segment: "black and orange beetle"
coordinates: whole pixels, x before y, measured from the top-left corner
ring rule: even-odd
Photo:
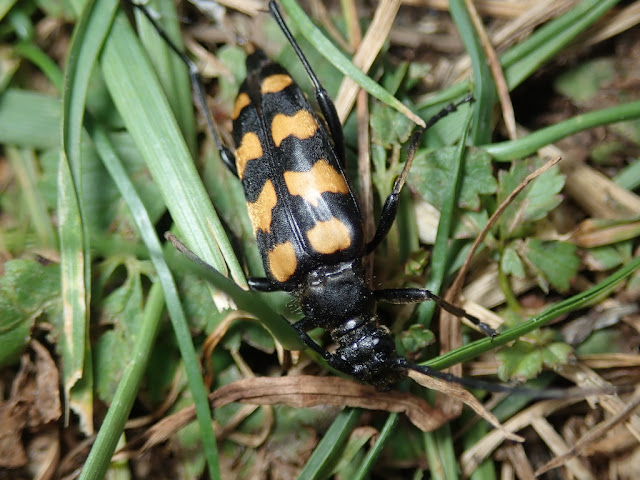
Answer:
[[[419,127],[413,134],[406,163],[383,207],[377,229],[371,241],[364,238],[362,213],[345,173],[345,150],[342,130],[332,101],[320,83],[285,23],[275,2],[268,4],[272,14],[308,72],[324,122],[317,117],[303,93],[284,68],[268,59],[260,49],[247,57],[247,78],[242,85],[233,110],[233,136],[236,146],[235,155],[221,143],[215,129],[211,129],[224,164],[241,180],[253,229],[267,277],[249,279],[250,288],[257,291],[286,291],[295,297],[304,315],[293,326],[302,341],[325,359],[330,366],[360,381],[384,391],[406,377],[409,369],[450,381],[493,389],[491,384],[460,378],[412,363],[397,353],[390,331],[379,323],[375,310],[378,301],[402,304],[433,300],[442,308],[456,315],[468,318],[488,336],[495,337],[497,332],[456,306],[449,304],[427,290],[414,288],[373,290],[366,282],[362,259],[377,247],[388,233],[395,220],[399,196],[424,129]],[[198,73],[194,65],[166,36],[145,9],[137,5],[142,10],[163,37],[188,65],[194,86],[201,89]],[[338,347],[331,353],[310,338],[307,331],[320,327],[329,333]],[[453,103],[429,121],[427,128],[459,105]],[[508,386],[492,385],[498,389],[513,390]]]

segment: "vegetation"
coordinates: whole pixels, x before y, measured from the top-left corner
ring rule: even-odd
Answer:
[[[117,0],[42,2],[0,2],[0,143],[3,275],[0,279],[0,368],[4,395],[0,404],[0,468],[14,478],[60,478],[82,468],[81,478],[102,478],[106,474],[140,478],[456,478],[470,475],[477,480],[562,468],[567,478],[631,478],[638,453],[637,395],[600,396],[594,403],[573,397],[536,401],[524,396],[500,397],[474,392],[509,431],[525,436],[526,444],[503,443],[504,434],[452,400],[409,379],[385,394],[334,376],[313,352],[293,353],[304,347],[289,324],[300,315],[289,295],[246,292],[246,274],[261,275],[261,267],[239,182],[225,169],[195,110],[186,68],[143,19],[124,11]],[[475,99],[428,129],[409,175],[396,226],[372,259],[373,286],[426,286],[502,332],[493,341],[437,312],[432,305],[380,309],[380,318],[395,333],[399,350],[413,360],[498,382],[527,381],[527,388],[576,387],[587,390],[638,384],[639,363],[638,278],[640,101],[637,97],[638,1],[621,5],[611,0],[537,3],[475,2],[479,11],[467,11],[467,2],[452,0],[446,12],[430,0],[414,6],[383,0],[373,8],[361,1],[298,6],[294,0],[280,0],[289,23],[344,120],[350,173],[368,219],[375,221],[407,154],[404,147],[416,124],[472,91]],[[149,3],[166,29],[200,66],[219,131],[227,139],[234,98],[245,74],[246,38],[283,64],[304,88],[310,89],[305,73],[273,21],[249,0],[239,2],[243,11],[219,8],[216,21],[186,5],[159,0]],[[163,238],[169,229],[220,274],[191,263]],[[328,346],[331,341],[318,330],[313,336]]]

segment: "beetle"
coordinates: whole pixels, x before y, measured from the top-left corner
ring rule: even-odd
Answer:
[[[250,289],[263,292],[284,291],[294,296],[304,316],[292,325],[305,345],[319,354],[333,368],[379,390],[388,390],[413,370],[445,380],[493,390],[512,390],[512,388],[458,377],[415,364],[396,352],[394,340],[389,329],[381,325],[375,311],[377,302],[405,304],[432,300],[443,309],[460,317],[466,317],[491,339],[499,334],[480,320],[425,289],[411,288],[374,290],[366,282],[363,259],[377,248],[389,232],[396,218],[399,197],[424,130],[471,98],[449,105],[412,134],[406,162],[383,206],[376,231],[370,241],[364,238],[362,213],[345,172],[345,149],[342,129],[334,105],[288,28],[275,1],[270,1],[269,9],[306,70],[313,85],[322,120],[316,114],[300,89],[285,69],[271,60],[259,49],[247,57],[247,76],[236,99],[232,115],[235,153],[221,142],[204,102],[203,88],[196,66],[166,35],[144,7],[134,3],[152,23],[158,32],[187,65],[196,94],[223,162],[242,183],[251,222],[266,273],[266,277],[249,279]],[[338,347],[330,353],[313,340],[306,332],[318,327],[328,332]]]

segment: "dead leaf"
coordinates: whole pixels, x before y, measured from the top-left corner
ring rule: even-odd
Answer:
[[[261,377],[244,379],[224,386],[208,395],[212,409],[233,402],[239,402],[254,405],[268,405],[281,404],[299,408],[326,405],[346,406],[400,413],[404,413],[414,425],[424,431],[432,431],[451,419],[428,404],[425,400],[410,394],[396,391],[386,392],[376,391],[374,387],[338,377],[292,376],[290,377]],[[156,424],[147,433],[143,451],[164,441],[195,418],[195,408],[188,407]]]
[[[0,467],[5,468],[16,468],[24,466],[27,461],[27,456],[24,448],[22,444],[22,432],[26,424],[26,419],[27,405],[21,402],[15,402],[11,400],[0,404]]]
[[[36,341],[32,341],[30,346],[35,355],[35,364],[27,353],[22,356],[20,369],[13,381],[10,396],[7,401],[0,403],[0,467],[9,468],[17,468],[23,466],[27,463],[27,456],[22,442],[23,430],[28,429],[33,430],[57,420],[61,417],[61,408],[57,368],[47,349]]]
[[[506,430],[496,417],[490,412],[469,392],[462,387],[458,385],[433,378],[415,371],[410,371],[409,375],[414,381],[427,388],[438,391],[462,401],[479,415],[491,424],[497,429],[501,431],[505,438],[514,441],[522,442],[525,440],[520,436],[512,433]]]
[[[22,443],[22,434],[27,422],[27,413],[29,408],[29,404],[23,400],[22,395],[23,388],[28,382],[29,372],[31,364],[27,355],[23,355],[20,368],[13,382],[9,399],[7,401],[0,403],[0,467],[7,468],[17,468],[23,466],[27,463],[27,456]]]
[[[62,413],[59,386],[59,374],[58,369],[48,350],[40,343],[36,341],[32,341],[30,346],[35,354],[35,380],[31,407],[29,411],[28,422],[28,427],[33,428],[50,423],[59,419]]]

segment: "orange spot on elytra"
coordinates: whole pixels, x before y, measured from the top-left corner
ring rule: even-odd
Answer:
[[[312,167],[310,171],[304,172],[300,172],[288,171],[284,172],[284,180],[289,192],[293,195],[298,195],[317,208],[319,199],[323,192],[340,193],[345,194],[349,193],[349,188],[343,175],[332,167],[325,159],[319,159]]]
[[[274,74],[263,79],[261,86],[261,92],[263,95],[269,93],[277,93],[283,90],[287,87],[293,83],[293,81],[289,75],[283,74]]]
[[[242,179],[248,161],[257,159],[262,157],[263,151],[258,135],[253,132],[246,132],[242,138],[240,145],[236,150],[236,165],[239,178]]]
[[[268,252],[268,257],[269,269],[273,277],[280,282],[285,282],[294,274],[297,267],[297,259],[294,248],[291,242],[287,241],[287,242],[276,245],[272,250]]]
[[[233,111],[231,117],[233,121],[238,118],[243,108],[251,103],[250,99],[247,93],[243,92],[238,95],[235,102]]]
[[[341,250],[347,249],[351,244],[350,229],[335,217],[327,221],[318,221],[314,227],[307,231],[307,237],[313,249],[322,254],[331,254]]]
[[[265,183],[256,201],[247,203],[249,215],[255,235],[259,229],[268,233],[270,229],[272,217],[272,211],[277,203],[277,196],[272,181],[268,179]]]
[[[274,144],[277,148],[285,138],[289,136],[293,136],[301,140],[309,138],[315,134],[319,127],[318,123],[312,114],[306,110],[300,110],[292,116],[287,116],[283,114],[278,114],[274,116],[271,125],[271,132]]]

